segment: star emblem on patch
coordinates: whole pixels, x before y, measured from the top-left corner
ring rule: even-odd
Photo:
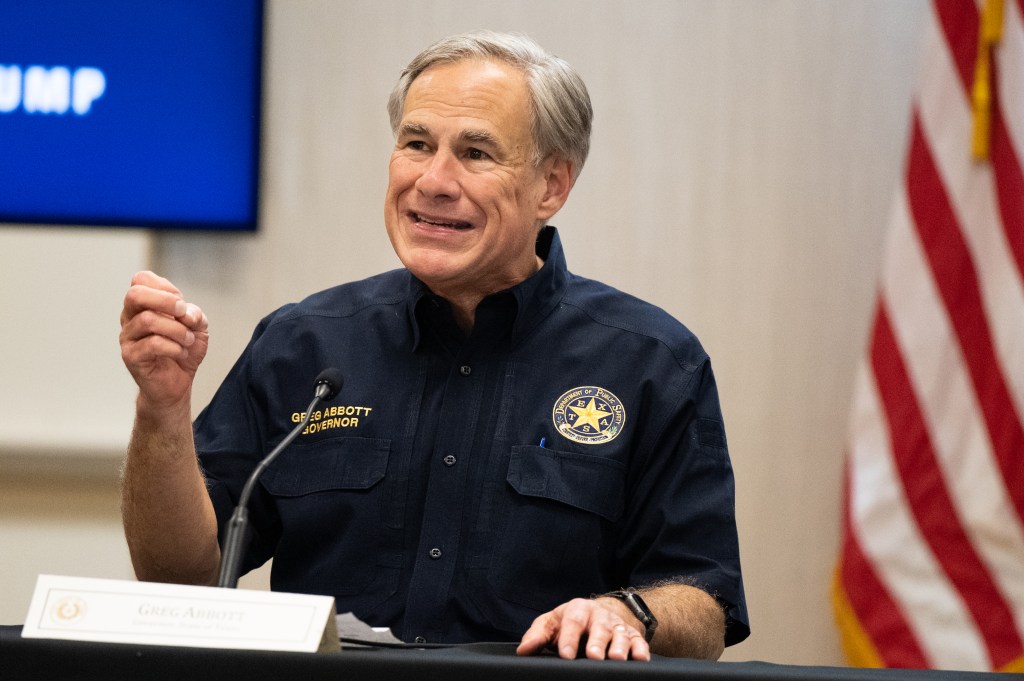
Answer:
[[[622,402],[611,392],[603,388],[595,386],[582,386],[565,391],[556,401],[552,413],[553,422],[559,434],[568,439],[583,444],[600,444],[611,441],[621,433],[626,416]]]

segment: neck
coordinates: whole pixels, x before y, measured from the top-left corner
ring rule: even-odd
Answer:
[[[474,324],[476,307],[483,298],[476,297],[462,301],[450,298],[446,298],[451,305],[454,321],[461,331],[467,335],[472,331]]]
[[[515,285],[536,273],[544,264],[544,260],[536,256],[536,266],[530,274],[519,281],[490,290],[482,291],[450,291],[435,289],[431,287],[434,293],[448,301],[452,308],[452,314],[457,326],[468,335],[473,329],[475,318],[475,311],[482,300],[487,296]]]

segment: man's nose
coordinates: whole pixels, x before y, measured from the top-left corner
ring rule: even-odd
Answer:
[[[426,196],[430,198],[457,198],[460,194],[460,186],[458,177],[459,167],[457,160],[452,153],[442,150],[432,155],[428,162],[424,165],[423,171],[416,183],[416,188]]]

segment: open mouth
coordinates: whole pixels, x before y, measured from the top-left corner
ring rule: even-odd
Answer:
[[[473,226],[471,223],[459,221],[450,221],[437,218],[427,218],[416,213],[411,213],[411,217],[415,222],[420,223],[434,227],[461,230],[469,229]]]

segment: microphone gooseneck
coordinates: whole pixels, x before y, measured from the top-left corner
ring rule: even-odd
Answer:
[[[298,436],[308,423],[315,408],[322,402],[330,401],[340,392],[343,382],[341,371],[332,367],[322,371],[315,380],[315,395],[305,411],[301,420],[283,440],[263,459],[259,463],[248,478],[240,496],[239,501],[229,521],[222,551],[218,587],[235,588],[239,577],[241,562],[247,540],[248,524],[248,503],[256,483],[264,471],[293,440]]]

